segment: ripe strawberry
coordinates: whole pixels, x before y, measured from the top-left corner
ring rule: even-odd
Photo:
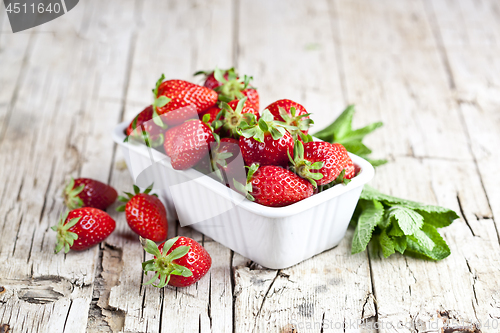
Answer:
[[[165,240],[167,238],[168,226],[166,211],[165,207],[155,194],[148,194],[151,192],[153,185],[149,186],[142,194],[138,187],[134,185],[134,194],[126,192],[127,197],[120,196],[118,200],[127,203],[117,208],[117,211],[125,211],[127,223],[132,230],[138,235],[152,240],[158,242]]]
[[[238,139],[239,137],[240,128],[243,122],[247,124],[253,124],[257,122],[259,118],[259,112],[251,106],[246,97],[245,97],[240,100],[235,100],[228,103],[221,102],[222,108],[222,112],[218,119],[221,121],[214,124],[216,128],[221,127],[223,135],[231,137]]]
[[[241,79],[234,68],[226,70],[221,70],[216,68],[214,71],[210,72],[199,71],[194,75],[203,74],[206,76],[204,86],[215,90],[219,95],[219,100],[227,102],[235,100],[240,100],[246,96],[249,103],[253,104],[253,108],[257,111],[259,110],[259,95],[256,89],[248,85],[253,78],[246,75]]]
[[[156,84],[155,90],[153,88],[154,100],[152,105],[153,109],[153,120],[161,127],[163,119],[168,125],[176,125],[181,123],[186,120],[198,118],[198,114],[202,113],[206,109],[216,104],[218,96],[216,92],[210,89],[182,80],[170,80],[164,81],[164,75],[162,75]],[[162,115],[164,116],[160,119],[155,115]]]
[[[91,207],[104,210],[112,204],[114,203],[118,195],[115,189],[112,187],[99,181],[87,178],[80,178],[74,179],[72,178],[64,190],[63,195],[66,206],[71,210],[82,207]]]
[[[260,166],[253,164],[249,169],[247,177],[247,184],[245,185],[235,182],[236,188],[246,194],[248,199],[265,206],[278,207],[287,206],[309,197],[313,194],[313,187],[311,183],[306,180],[301,178],[292,172],[277,166]]]
[[[210,124],[214,121],[215,121],[217,116],[221,110],[218,106],[215,105],[203,111],[203,112],[199,117],[200,120],[202,120],[207,123]],[[209,115],[207,119],[205,115]]]
[[[57,232],[57,241],[55,249],[55,254],[64,248],[64,252],[68,253],[70,249],[79,251],[87,249],[101,242],[109,236],[114,231],[116,224],[114,220],[105,212],[96,208],[86,207],[72,210],[61,215],[59,222],[56,226],[50,228]]]
[[[154,255],[155,258],[142,263],[143,272],[154,271],[155,273],[154,277],[144,284],[151,284],[160,278],[160,283],[152,286],[160,288],[165,287],[167,284],[176,287],[187,287],[197,282],[207,273],[211,266],[212,260],[207,251],[197,242],[192,239],[186,237],[180,236],[168,240],[157,247],[153,241],[147,239],[141,238],[141,243],[146,252]]]
[[[283,99],[275,102],[271,104],[266,108],[273,114],[275,120],[284,122],[288,125],[291,125],[297,127],[297,130],[291,132],[295,139],[300,138],[299,131],[306,135],[308,134],[309,127],[314,124],[313,120],[309,118],[309,114],[310,115],[302,105],[293,101],[287,99]]]
[[[167,131],[165,134],[165,139],[163,145],[167,156],[171,157],[172,147],[172,143],[174,140],[177,134],[177,132],[180,127],[181,126],[176,126],[178,127],[173,127],[167,130]]]
[[[245,127],[242,127],[239,142],[240,147],[245,164],[249,166],[255,163],[262,165],[273,165],[287,167],[289,159],[287,156],[293,152],[294,141],[292,135],[284,127],[293,129],[294,127],[285,125],[281,125],[274,121],[272,114],[265,109],[257,125]]]
[[[328,184],[335,181],[337,183],[344,182],[346,185],[355,174],[355,170],[354,165],[348,154],[346,149],[340,144],[336,143],[332,144],[327,142],[308,142],[303,144],[299,141],[296,141],[294,149],[294,159],[290,161],[294,164],[292,170],[303,178],[307,179],[312,183],[314,187]]]
[[[165,150],[168,150],[171,161],[172,167],[177,170],[185,170],[197,164],[202,158],[208,154],[210,145],[215,139],[211,128],[205,123],[199,120],[191,120],[180,125],[174,134],[169,146],[165,146]]]
[[[163,135],[164,129],[156,124],[153,119],[153,110],[152,106],[148,106],[135,117],[126,130],[126,136],[132,136],[136,138],[143,138],[147,145],[153,147],[157,147],[163,144],[164,137]]]

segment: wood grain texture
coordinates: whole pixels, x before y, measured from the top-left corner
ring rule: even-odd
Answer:
[[[500,178],[497,173],[500,120],[499,64],[500,38],[500,7],[495,0],[447,0],[368,1],[352,0],[290,1],[200,0],[178,1],[110,1],[86,0],[63,17],[26,32],[11,35],[5,11],[0,9],[0,161],[0,263],[0,327],[6,323],[12,332],[285,332],[293,327],[300,332],[441,332],[443,326],[453,333],[481,322],[481,332],[496,332],[500,314],[499,257]],[[279,98],[290,98],[307,106],[319,130],[333,120],[348,103],[356,103],[355,127],[381,120],[385,126],[367,139],[377,158],[388,158],[390,163],[377,169],[373,185],[386,193],[454,209],[462,217],[442,232],[453,254],[437,264],[395,254],[386,260],[374,249],[355,255],[350,255],[351,228],[339,246],[285,270],[268,270],[171,219],[168,236],[185,235],[204,243],[214,262],[208,275],[192,287],[156,289],[145,285],[140,263],[147,257],[121,214],[108,210],[117,223],[117,230],[102,244],[87,251],[53,255],[54,233],[49,229],[63,209],[60,193],[69,176],[86,176],[110,183],[119,191],[129,191],[134,181],[125,166],[123,152],[114,146],[109,135],[118,121],[129,120],[151,102],[151,89],[162,71],[169,78],[193,80],[192,72],[215,67],[226,68],[236,64],[242,73],[253,75],[261,96],[261,108]]]

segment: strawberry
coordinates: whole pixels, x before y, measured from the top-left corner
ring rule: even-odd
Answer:
[[[147,238],[157,242],[165,240],[167,238],[168,226],[167,216],[165,207],[155,194],[149,194],[153,188],[153,184],[142,193],[138,187],[134,185],[134,194],[126,192],[127,197],[121,196],[120,195],[119,200],[127,204],[117,207],[117,211],[125,211],[126,219],[129,226],[139,236]]]
[[[185,170],[197,164],[202,158],[208,154],[210,145],[215,139],[211,127],[199,120],[190,120],[177,127],[177,130],[173,133],[171,141],[168,139],[169,144],[165,145],[165,149],[171,158],[172,167],[177,170]]]
[[[215,142],[212,143],[210,152],[211,158],[203,159],[194,167],[199,171],[205,174],[210,174],[214,178],[224,183],[229,187],[233,183],[233,179],[236,179],[242,183],[246,177],[246,173],[243,160],[241,156],[238,140],[231,138],[221,138],[219,143]]]
[[[226,70],[221,70],[216,68],[215,70],[210,72],[200,71],[194,75],[203,74],[206,76],[204,86],[215,90],[219,95],[219,100],[227,102],[235,100],[239,100],[246,96],[249,103],[253,104],[252,106],[257,112],[259,109],[259,95],[256,89],[248,85],[253,78],[246,75],[241,79],[234,68]]]
[[[153,106],[148,106],[135,117],[126,130],[126,136],[132,136],[136,138],[143,138],[147,145],[153,147],[157,147],[163,145],[164,135],[163,137],[164,128],[156,124],[153,120]]]
[[[308,116],[310,115],[302,105],[293,101],[287,99],[283,99],[275,102],[271,104],[266,108],[273,114],[275,120],[284,122],[288,125],[291,125],[297,127],[297,130],[291,132],[295,139],[300,138],[299,131],[307,136],[309,128],[315,122]]]
[[[163,144],[166,155],[170,157],[171,156],[172,148],[172,143],[174,140],[177,134],[177,132],[180,127],[181,126],[176,126],[178,127],[173,127],[167,130],[167,131],[165,134],[165,139]]]
[[[197,242],[192,239],[186,237],[180,236],[168,240],[157,247],[153,241],[141,237],[141,243],[145,251],[154,255],[154,259],[143,262],[142,267],[144,272],[155,271],[154,277],[144,284],[151,284],[160,278],[160,283],[152,286],[160,288],[170,285],[176,287],[187,287],[197,282],[207,273],[211,266],[212,260],[207,251]]]
[[[303,144],[299,141],[296,141],[294,149],[294,157],[291,161],[293,166],[291,170],[295,172],[301,177],[307,179],[312,183],[314,187],[328,184],[332,182],[338,183],[340,182],[347,184],[354,175],[355,170],[354,165],[348,154],[346,149],[340,144],[336,143],[332,144],[327,142],[308,142]]]
[[[198,118],[198,114],[202,113],[206,109],[216,104],[218,96],[216,92],[205,87],[181,80],[171,80],[163,81],[165,77],[162,75],[156,84],[155,90],[153,88],[154,100],[152,105],[153,109],[153,121],[158,125],[163,127],[163,120],[169,125],[176,125],[181,123],[186,120]],[[161,119],[156,115],[164,115]]]
[[[114,220],[105,212],[97,208],[83,207],[61,214],[60,220],[56,226],[50,228],[57,232],[57,241],[55,249],[55,254],[64,248],[64,252],[68,253],[70,249],[79,251],[87,249],[101,242],[109,236],[114,231],[116,224]]]
[[[118,195],[114,188],[97,180],[86,178],[79,178],[75,179],[71,178],[63,193],[64,200],[67,207],[71,210],[82,207],[91,207],[104,210],[112,204],[114,203]]]
[[[258,111],[251,106],[246,97],[239,100],[235,100],[228,103],[221,102],[222,112],[218,119],[221,120],[213,125],[217,128],[221,127],[222,131],[224,135],[238,139],[241,136],[239,135],[240,127],[243,122],[250,124],[256,123],[259,119],[259,115]]]
[[[239,139],[239,143],[243,158],[246,165],[251,165],[255,163],[262,165],[273,165],[287,167],[289,159],[287,156],[293,152],[294,141],[292,136],[285,128],[295,129],[295,127],[277,123],[273,120],[273,116],[268,110],[264,110],[263,114],[258,123],[252,126],[245,124],[240,128],[241,135]]]
[[[218,106],[215,105],[203,111],[204,112],[200,115],[199,119],[202,120],[207,123],[210,124],[214,121],[215,121],[217,116],[221,110]],[[206,115],[208,115],[208,119],[207,117]]]
[[[313,194],[313,187],[311,183],[290,171],[278,166],[260,166],[256,164],[252,164],[249,169],[247,177],[247,181],[246,186],[235,181],[235,187],[240,191],[246,194],[248,199],[262,205],[273,207],[278,207],[287,206],[307,198]]]

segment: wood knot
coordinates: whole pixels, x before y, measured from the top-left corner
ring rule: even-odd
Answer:
[[[5,287],[1,286],[0,287],[0,294],[2,294],[6,291]]]
[[[0,327],[0,333],[9,333],[10,331],[10,326],[7,324],[1,324]]]
[[[282,333],[298,333],[298,332],[295,325],[291,324],[286,324],[288,325],[284,326],[281,332]]]

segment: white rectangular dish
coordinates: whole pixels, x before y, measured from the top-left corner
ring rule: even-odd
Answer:
[[[168,219],[179,219],[182,226],[189,226],[263,266],[274,269],[280,269],[289,267],[337,245],[344,236],[363,187],[374,176],[374,169],[369,162],[353,154],[349,154],[354,163],[362,170],[346,185],[337,185],[325,191],[289,206],[276,208],[263,206],[247,200],[243,196],[213,179],[193,169],[180,171],[172,169],[169,156],[135,142],[124,142],[125,136],[124,131],[129,123],[125,121],[116,127],[113,134],[114,141],[122,148],[128,168],[135,183],[144,188],[154,182],[154,190],[164,202],[167,209]]]

